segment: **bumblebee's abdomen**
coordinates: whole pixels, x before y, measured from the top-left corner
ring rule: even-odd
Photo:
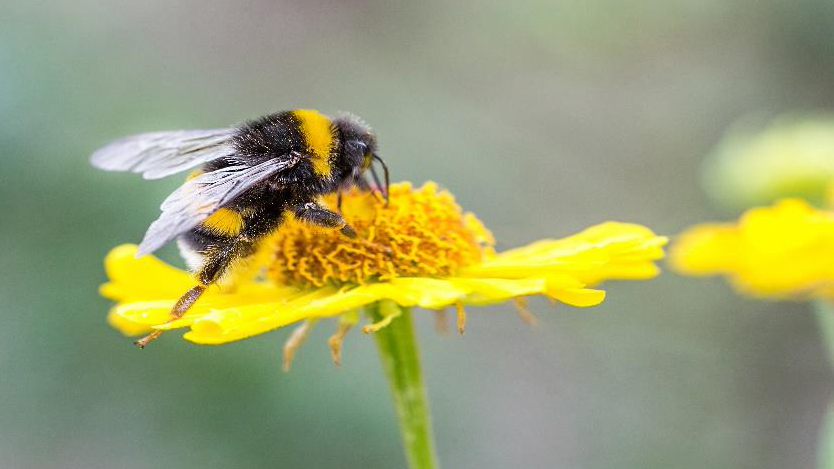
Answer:
[[[318,176],[331,177],[332,167],[339,144],[337,128],[329,117],[315,110],[305,109],[297,109],[271,114],[247,123],[240,127],[233,140],[237,153],[243,156],[266,157],[280,157],[292,152],[309,155],[312,169]]]
[[[240,234],[245,226],[245,222],[242,214],[237,210],[231,208],[221,207],[200,223],[203,230],[212,232],[222,236],[230,237],[234,237]]]
[[[251,222],[247,222],[242,213],[235,209],[222,207],[216,211],[202,222],[179,237],[178,244],[181,254],[191,270],[198,274],[201,282],[207,284],[218,280],[221,274],[229,274],[236,275],[242,261],[254,254],[257,248],[257,243],[260,237],[249,237],[244,234]]]
[[[240,211],[231,208],[221,207],[196,226],[181,235],[179,241],[181,250],[187,250],[194,253],[184,258],[196,258],[195,254],[203,256],[221,247],[231,245],[236,238],[240,237],[246,228],[247,223]]]
[[[233,264],[228,270],[233,274],[241,263],[246,264],[246,260],[256,252],[260,241],[280,227],[289,202],[285,194],[278,193],[266,198],[260,198],[250,203],[233,202],[216,210],[199,224],[182,234],[178,240],[178,246],[190,269],[199,273],[202,281],[207,284],[213,282],[220,269],[218,266]]]

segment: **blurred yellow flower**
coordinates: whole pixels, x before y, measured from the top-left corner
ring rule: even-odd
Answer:
[[[670,252],[670,260],[673,267],[680,272],[695,275],[725,274],[737,289],[752,296],[771,298],[801,298],[834,293],[834,213],[817,209],[802,199],[789,198],[779,201],[772,206],[752,208],[744,213],[737,223],[707,223],[693,226],[680,235]]]
[[[727,134],[711,157],[705,162],[704,181],[708,193],[724,204],[743,207],[772,202],[780,197],[799,196],[815,202],[822,202],[829,184],[834,178],[834,118],[827,116],[782,116],[764,130],[752,131],[749,127],[737,128]]]
[[[111,251],[104,262],[110,280],[101,287],[101,294],[118,302],[108,315],[111,324],[126,334],[138,334],[154,329],[191,328],[184,337],[196,343],[215,344],[238,340],[296,322],[342,314],[341,335],[359,319],[357,307],[388,299],[400,305],[439,309],[454,305],[463,319],[463,304],[489,304],[536,293],[575,306],[592,306],[604,301],[605,291],[589,287],[607,279],[647,279],[659,273],[654,261],[662,257],[666,240],[641,225],[613,222],[602,223],[567,238],[539,240],[527,246],[495,254],[492,235],[473,214],[463,212],[450,193],[429,182],[416,190],[408,182],[391,185],[389,205],[357,190],[344,195],[342,213],[360,235],[350,240],[337,231],[315,227],[291,218],[265,244],[262,253],[264,272],[259,278],[237,284],[232,288],[213,287],[179,320],[168,323],[171,307],[179,296],[196,283],[190,274],[149,255],[135,259],[135,245],[122,245]],[[391,317],[364,327],[369,332],[385,326]],[[325,200],[335,206],[335,196]]]

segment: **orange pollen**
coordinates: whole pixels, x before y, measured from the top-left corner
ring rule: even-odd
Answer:
[[[451,193],[440,189],[431,181],[416,190],[407,181],[390,186],[390,202],[387,207],[382,198],[356,189],[343,193],[342,214],[358,233],[357,238],[349,238],[336,229],[323,228],[298,220],[288,212],[286,221],[271,239],[274,256],[268,270],[269,276],[277,283],[308,286],[359,284],[401,277],[417,276],[440,277],[451,275],[460,268],[474,264],[493,251],[494,240],[491,233],[474,214],[463,212]],[[329,195],[322,201],[336,210],[336,195]]]

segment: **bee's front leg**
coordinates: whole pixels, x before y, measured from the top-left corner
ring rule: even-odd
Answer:
[[[314,202],[306,202],[294,206],[294,212],[297,218],[326,227],[341,228],[341,233],[351,238],[355,238],[358,234],[353,227],[347,223],[341,215],[330,210]]]

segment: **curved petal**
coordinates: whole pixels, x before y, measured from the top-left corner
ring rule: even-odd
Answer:
[[[138,246],[131,244],[125,244],[112,249],[105,258],[105,268],[110,281],[100,286],[100,292],[103,296],[116,300],[124,301],[132,299],[145,299],[149,297],[163,298],[169,296],[177,297],[194,285],[195,281],[191,275],[164,262],[153,256],[148,255],[137,258]]]
[[[374,283],[348,288],[323,287],[308,294],[285,303],[273,303],[255,304],[222,310],[213,310],[208,314],[203,314],[193,321],[191,331],[185,334],[186,339],[199,343],[214,344],[237,340],[271,330],[306,318],[332,316],[384,299],[390,299],[404,306],[420,306],[428,308],[439,308],[455,302],[466,295],[467,291],[446,280],[425,278],[398,278],[388,282]]]
[[[449,280],[456,285],[469,291],[464,300],[465,303],[476,304],[487,304],[505,301],[514,297],[527,295],[545,293],[547,281],[543,278],[518,279],[474,278],[453,278]]]
[[[560,240],[541,240],[526,246],[497,254],[477,265],[462,269],[459,275],[467,277],[524,279],[557,275],[571,275],[583,283],[592,284],[608,279],[644,279],[658,274],[658,267],[652,262],[664,256],[662,247],[667,241],[666,237],[657,236],[649,229],[640,225],[615,222],[606,222],[587,229],[575,235]]]
[[[185,338],[196,343],[217,344],[241,339],[265,332],[311,317],[331,316],[376,300],[365,290],[354,292],[353,289],[346,292],[340,291],[333,287],[323,287],[289,301],[280,303],[265,303],[215,310],[198,318],[193,322],[191,331],[185,334]]]
[[[740,241],[736,229],[732,224],[722,223],[705,223],[693,226],[679,236],[670,253],[670,264],[678,271],[694,275],[709,275],[724,271],[735,263],[735,254],[738,250]]]
[[[736,223],[711,223],[696,225],[683,232],[672,250],[671,261],[674,268],[684,273],[694,275],[725,274],[737,289],[754,296],[770,298],[804,298],[810,295],[828,295],[834,280],[834,264],[830,260],[834,255],[834,213],[818,209],[802,199],[784,199],[770,206],[752,208],[745,212]]]
[[[449,279],[437,279],[429,278],[409,277],[393,279],[389,283],[392,287],[384,287],[384,297],[392,300],[404,306],[418,306],[431,309],[438,309],[456,302],[467,294],[468,290],[457,285]]]
[[[605,300],[606,292],[602,290],[583,288],[554,288],[547,291],[547,296],[567,304],[574,306],[582,307],[595,306]]]
[[[137,335],[149,332],[152,330],[151,326],[135,322],[121,315],[115,314],[116,307],[112,307],[108,313],[107,318],[107,323],[118,330],[123,334],[129,336]]]

